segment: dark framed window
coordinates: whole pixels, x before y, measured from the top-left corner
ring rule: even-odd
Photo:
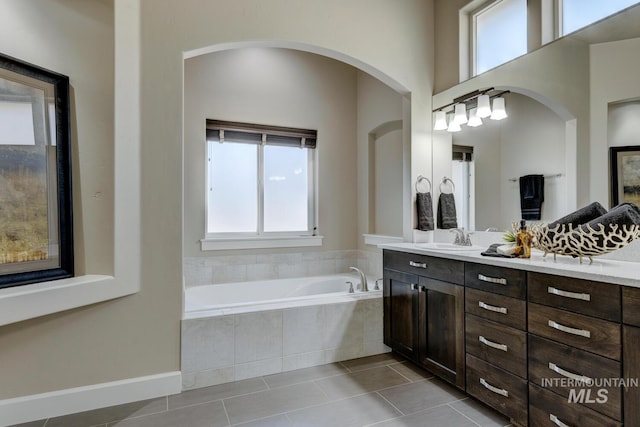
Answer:
[[[74,272],[71,176],[70,116],[69,81],[68,77],[13,58],[0,54],[0,288],[72,277]]]

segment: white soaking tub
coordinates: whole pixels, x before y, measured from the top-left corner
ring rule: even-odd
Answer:
[[[370,292],[348,293],[349,281],[356,287],[360,280],[356,273],[335,275],[197,286],[185,289],[182,334],[181,370],[184,390],[197,388],[382,353],[390,351],[383,343],[383,315],[382,290],[374,291],[375,278],[368,278]]]

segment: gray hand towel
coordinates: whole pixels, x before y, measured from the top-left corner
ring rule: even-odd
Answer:
[[[521,213],[521,218],[527,220],[540,220],[542,204],[544,201],[544,175],[527,175],[519,178]]]
[[[599,202],[594,202],[553,222],[548,224],[549,229],[561,224],[571,224],[575,227],[589,222],[607,213],[607,211]]]
[[[432,197],[430,191],[425,193],[417,193],[416,197],[418,220],[418,229],[424,231],[429,231],[434,229],[434,221],[433,214]]]
[[[439,197],[438,205],[437,210],[437,224],[438,228],[444,229],[457,228],[457,219],[454,195],[451,193],[441,193]]]
[[[513,258],[517,256],[515,255],[509,255],[501,254],[497,252],[497,248],[506,243],[497,243],[490,245],[490,247],[483,252],[481,252],[481,255],[485,256],[496,257]]]

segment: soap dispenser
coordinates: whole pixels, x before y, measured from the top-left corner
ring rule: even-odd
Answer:
[[[526,222],[523,218],[520,222],[520,228],[516,236],[516,249],[515,254],[520,258],[530,258],[531,254],[531,243],[532,237],[526,226]]]

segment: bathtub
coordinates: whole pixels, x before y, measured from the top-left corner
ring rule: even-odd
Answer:
[[[348,293],[347,281],[360,283],[356,274],[339,274],[335,275],[197,286],[185,289],[182,326],[181,363],[183,390],[187,390],[350,359],[378,354],[390,351],[383,343],[383,317],[382,290],[373,290],[376,281],[368,278],[370,292]]]
[[[375,280],[367,277],[369,292],[362,292],[356,289],[360,280],[355,274],[332,275],[244,282],[197,286],[185,289],[184,298],[184,319],[188,319],[211,316],[301,306],[353,300],[361,298],[372,298],[381,297],[381,290],[374,290]],[[348,293],[349,286],[346,282],[352,282],[356,292]]]

